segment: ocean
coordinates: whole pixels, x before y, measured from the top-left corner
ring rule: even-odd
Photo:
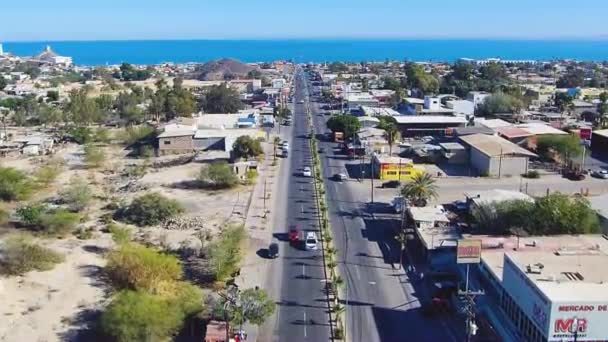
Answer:
[[[572,59],[598,61],[608,60],[608,38],[600,40],[494,40],[468,39],[409,39],[405,40],[387,39],[308,39],[286,40],[144,40],[122,41],[61,41],[39,42],[7,42],[3,44],[5,52],[10,52],[20,56],[31,56],[42,50],[45,45],[50,45],[54,51],[61,55],[71,56],[76,64],[87,65],[117,64],[123,62],[138,64],[155,64],[165,62],[202,62],[225,57],[235,58],[245,62],[256,62],[289,59],[300,62],[349,61],[355,62],[366,61],[402,60],[419,61],[446,61],[451,62],[463,57],[479,59],[494,57],[504,59],[530,59],[537,60]]]

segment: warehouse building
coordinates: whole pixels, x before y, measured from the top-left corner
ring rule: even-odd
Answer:
[[[594,154],[604,155],[608,154],[608,128],[603,130],[599,130],[593,131],[591,141],[591,148]]]
[[[482,134],[472,134],[474,135],[462,136],[459,138],[469,149],[469,158],[470,166],[477,170],[480,175],[495,177],[508,176],[515,176],[523,174],[528,171],[528,159],[537,155],[511,142],[497,136],[493,136]]]

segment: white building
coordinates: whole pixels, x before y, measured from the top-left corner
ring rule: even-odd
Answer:
[[[50,46],[47,45],[43,51],[34,57],[34,59],[44,63],[47,63],[55,65],[66,66],[66,67],[72,65],[72,57],[62,56],[58,55],[52,50]]]
[[[471,101],[467,100],[451,100],[446,102],[446,107],[453,110],[455,115],[459,115],[470,116],[474,115],[475,104]]]
[[[279,79],[272,79],[271,82],[271,87],[274,88],[282,88],[286,86],[287,82],[285,79],[281,78]]]
[[[348,110],[359,110],[361,106],[375,107],[379,107],[379,101],[369,94],[363,93],[358,94],[352,93],[348,94],[347,101],[347,106]]]
[[[482,275],[487,278],[488,290],[487,294],[498,296],[501,311],[510,321],[507,325],[511,327],[518,341],[540,342],[545,341],[606,341],[608,337],[608,271],[608,240],[600,235],[581,235],[579,236],[563,236],[516,238],[482,238],[482,260],[480,267]]]
[[[485,99],[487,97],[491,95],[490,93],[481,91],[472,91],[467,94],[467,98],[466,99],[473,102],[475,108],[481,104]]]

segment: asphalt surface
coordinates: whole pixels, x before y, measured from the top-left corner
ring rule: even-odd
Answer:
[[[282,126],[282,134],[289,143],[289,158],[283,162],[277,181],[279,185],[279,193],[271,195],[275,202],[274,238],[280,245],[279,257],[272,261],[267,278],[267,289],[278,304],[276,314],[261,327],[258,336],[258,341],[308,341],[321,342],[330,340],[330,330],[327,299],[324,289],[325,283],[325,274],[322,266],[321,243],[318,243],[318,251],[304,251],[302,244],[291,245],[287,240],[287,233],[290,225],[297,225],[300,230],[315,231],[319,236],[318,213],[315,205],[312,178],[301,176],[302,170],[305,166],[312,166],[309,145],[306,112],[306,105],[298,103],[306,98],[306,93],[299,86],[304,86],[303,79],[297,82],[292,127]]]
[[[457,318],[426,318],[420,312],[420,299],[428,296],[428,288],[417,273],[407,273],[399,266],[400,258],[400,248],[394,238],[399,223],[397,215],[390,214],[386,205],[368,203],[370,197],[354,191],[353,187],[348,184],[358,180],[350,179],[344,182],[335,182],[330,179],[333,174],[338,173],[350,174],[349,168],[358,167],[354,161],[348,161],[335,148],[337,143],[329,142],[325,137],[327,116],[319,114],[318,104],[313,104],[313,121],[319,144],[326,152],[321,156],[323,168],[322,172],[326,187],[330,220],[337,249],[340,272],[345,281],[346,329],[346,340],[353,342],[396,341],[465,341],[464,326]],[[410,256],[403,264],[420,261],[414,256]]]

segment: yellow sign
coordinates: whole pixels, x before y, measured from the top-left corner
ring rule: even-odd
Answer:
[[[457,264],[475,263],[479,263],[481,256],[482,242],[481,240],[467,239],[458,240],[457,247]]]

